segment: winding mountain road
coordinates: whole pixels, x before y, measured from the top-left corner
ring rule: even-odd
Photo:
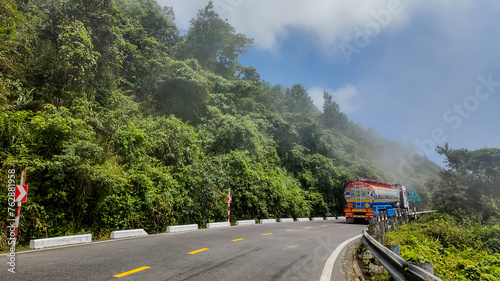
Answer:
[[[296,222],[255,225],[209,229],[178,233],[168,233],[131,238],[93,242],[88,244],[21,252],[17,254],[15,275],[6,271],[1,274],[1,280],[121,280],[250,280],[254,281],[269,280],[319,280],[327,259],[341,243],[359,234],[365,226],[348,224],[342,219],[330,221]],[[332,281],[340,274],[340,267],[336,261]],[[2,261],[7,258],[2,254]]]

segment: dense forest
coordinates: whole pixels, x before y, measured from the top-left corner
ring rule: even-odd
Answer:
[[[341,215],[344,204],[343,193],[347,181],[360,177],[403,183],[409,189],[415,189],[423,200],[421,207],[429,207],[431,194],[425,184],[430,180],[438,180],[439,167],[421,155],[410,164],[406,159],[414,152],[412,145],[391,141],[349,120],[329,93],[325,92],[323,108],[317,109],[300,81],[290,87],[267,83],[254,67],[242,65],[239,61],[254,41],[239,33],[216,13],[211,2],[192,19],[190,29],[182,36],[174,23],[175,11],[149,0],[0,0],[0,169],[0,182],[7,183],[7,169],[16,169],[18,178],[22,169],[27,168],[28,201],[23,204],[20,233],[21,243],[31,239],[92,232],[95,237],[105,237],[114,229],[144,228],[148,233],[164,232],[167,225],[223,221],[227,215],[226,197],[229,187],[233,196],[231,220]],[[5,236],[7,212],[0,212],[0,233]],[[0,195],[0,201],[7,207],[7,184]]]

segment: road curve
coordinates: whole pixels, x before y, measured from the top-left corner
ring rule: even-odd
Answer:
[[[299,222],[244,226],[214,229],[209,229],[180,233],[168,233],[135,238],[102,241],[81,245],[23,252],[17,253],[15,274],[9,273],[5,267],[1,280],[118,280],[246,280],[258,281],[263,280],[319,280],[326,262],[336,248],[344,241],[359,234],[365,226],[348,224],[342,219],[334,221]],[[334,278],[340,273],[334,272]]]

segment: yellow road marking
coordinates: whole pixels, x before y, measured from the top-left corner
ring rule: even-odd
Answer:
[[[232,240],[230,241],[234,242],[244,240],[244,238],[241,238]]]
[[[288,231],[294,231],[294,229],[287,229],[289,230],[285,230]]]
[[[112,276],[115,277],[119,277],[117,278],[129,275],[146,269],[150,268],[149,266],[145,266],[143,267],[142,267],[132,270],[119,274]]]
[[[309,229],[313,227],[305,227],[305,229]]]
[[[194,254],[204,251],[208,250],[210,248],[203,248],[201,249],[187,253],[190,254]]]
[[[271,235],[273,233],[263,233],[265,234],[261,234],[264,235]]]
[[[327,225],[322,225],[322,227],[325,227],[329,225]]]

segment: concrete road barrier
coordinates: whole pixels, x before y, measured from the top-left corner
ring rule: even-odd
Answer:
[[[326,217],[326,220],[335,220],[338,218],[332,217]]]
[[[284,223],[282,222],[292,222],[295,220],[292,218],[281,218],[280,221],[280,222]]]
[[[127,230],[113,231],[110,236],[111,239],[125,238],[128,237],[143,236],[148,235],[147,232],[143,229],[135,229],[133,230]]]
[[[86,243],[92,242],[92,234],[83,234],[85,235],[80,235],[66,236],[49,238],[39,239],[30,240],[30,249],[38,249],[52,247],[67,245]]]
[[[325,219],[322,217],[314,217],[313,216],[312,221],[322,221]]]
[[[237,226],[246,225],[253,225],[255,224],[255,220],[239,220],[241,221],[237,221],[236,224]]]
[[[297,218],[297,220],[295,221],[299,222],[310,221],[310,219],[308,218]]]
[[[228,222],[217,222],[213,223],[207,223],[207,229],[211,228],[215,228],[230,227],[230,223]]]
[[[277,222],[276,219],[261,219],[260,222],[262,224],[276,223]]]
[[[169,233],[180,232],[187,231],[198,230],[199,228],[200,227],[196,224],[191,224],[187,225],[183,225],[171,226],[167,226],[166,232]]]

